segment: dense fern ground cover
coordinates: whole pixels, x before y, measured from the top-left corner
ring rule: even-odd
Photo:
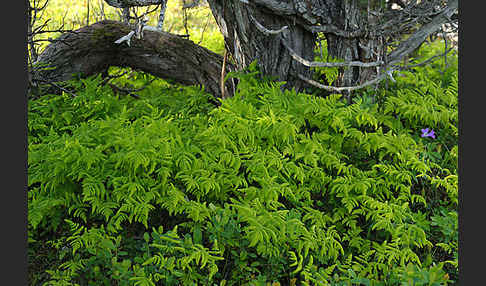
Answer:
[[[32,285],[226,285],[442,285],[458,283],[457,168],[457,57],[450,56],[447,68],[440,59],[431,66],[397,74],[387,89],[363,91],[348,105],[337,94],[323,97],[280,90],[281,83],[258,78],[254,69],[248,74],[235,74],[240,80],[238,93],[216,108],[209,100],[211,96],[194,87],[178,87],[158,79],[139,93],[140,99],[117,95],[97,77],[73,82],[76,94],[48,95],[28,102],[28,194],[29,276]],[[147,75],[123,80],[139,86],[148,80]],[[423,47],[421,53],[433,53],[436,47]]]

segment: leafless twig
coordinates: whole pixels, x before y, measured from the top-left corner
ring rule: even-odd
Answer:
[[[224,82],[226,67],[227,56],[227,52],[225,48],[223,59],[223,62],[221,72],[220,82],[221,96],[224,100],[225,96],[225,86]]]
[[[308,67],[348,67],[352,66],[365,67],[373,67],[385,65],[383,61],[371,62],[352,61],[346,62],[325,62],[309,61],[303,58],[296,54],[293,50],[285,41],[286,40],[282,40],[282,44],[287,48],[293,59],[299,62]]]
[[[61,91],[69,94],[73,97],[76,97],[77,95],[77,94],[63,87],[52,81],[47,80],[43,79],[38,79],[39,82],[45,84],[52,86],[57,89]]]
[[[348,92],[364,88],[364,87],[372,85],[378,83],[387,77],[388,73],[384,73],[371,80],[366,82],[362,84],[354,86],[340,87],[330,86],[324,85],[318,82],[299,74],[298,77],[302,80],[318,88],[332,92]]]
[[[395,66],[396,70],[405,70],[422,66],[426,66],[425,65],[430,63],[431,62],[435,59],[439,57],[446,57],[448,53],[449,53],[454,50],[454,47],[450,47],[443,53],[432,56],[426,60],[423,61],[419,63],[410,65],[402,66]]]
[[[207,18],[205,25],[204,24],[203,30],[201,34],[201,37],[197,44],[200,45],[203,40],[205,32],[206,32],[207,26],[208,26],[211,15],[209,14],[208,13]]]

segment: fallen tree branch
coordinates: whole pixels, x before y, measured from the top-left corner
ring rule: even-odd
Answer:
[[[129,33],[131,29],[128,25],[115,21],[105,20],[80,29],[73,33],[62,34],[56,41],[47,46],[45,50],[40,54],[37,63],[46,63],[48,68],[37,70],[32,79],[47,80],[52,82],[65,81],[76,75],[85,77],[103,72],[110,66],[128,67],[149,73],[157,77],[185,85],[196,85],[203,86],[205,90],[217,97],[221,96],[220,80],[223,57],[180,36],[158,31],[144,31],[144,36],[140,40],[133,36],[130,46],[115,44],[116,40]],[[230,95],[233,88],[228,80],[225,84],[226,89],[225,94]],[[226,72],[234,70],[233,66],[226,61]]]

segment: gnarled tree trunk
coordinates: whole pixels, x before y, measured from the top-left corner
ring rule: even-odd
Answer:
[[[440,31],[444,24],[457,22],[458,0],[402,1],[373,0],[207,0],[216,21],[224,37],[226,51],[230,60],[224,64],[224,58],[187,40],[164,32],[146,31],[142,39],[133,38],[132,45],[114,43],[133,29],[126,25],[112,21],[101,22],[63,35],[40,55],[38,62],[48,62],[55,69],[38,72],[35,76],[49,80],[66,80],[74,73],[88,75],[103,71],[109,66],[130,67],[184,84],[200,84],[216,96],[231,95],[234,89],[231,81],[221,88],[221,80],[226,72],[247,67],[253,61],[257,61],[263,75],[273,76],[276,80],[287,81],[287,87],[300,91],[304,86],[313,85],[333,92],[352,91],[377,82],[391,75],[391,71],[406,68],[396,64],[420,46],[429,36]],[[340,76],[333,86],[326,86],[311,79],[313,66],[340,66]],[[342,64],[313,62],[314,52],[318,32],[324,34],[327,41],[328,55],[342,59]],[[165,4],[165,0],[104,0],[109,4],[118,7],[126,7],[159,3]],[[401,9],[390,9],[389,1],[401,4]],[[389,44],[395,45],[392,50],[387,49]],[[163,20],[162,12],[159,21]]]
[[[208,0],[209,4],[215,19],[224,37],[226,50],[230,55],[238,69],[242,69],[249,65],[254,60],[258,61],[262,74],[274,77],[280,81],[286,81],[288,86],[293,87],[299,90],[306,84],[298,78],[297,73],[310,77],[311,73],[310,69],[298,62],[293,60],[287,48],[282,43],[282,39],[298,54],[306,60],[313,60],[316,35],[300,26],[295,24],[295,18],[287,17],[290,15],[280,15],[268,8],[247,4],[242,1]],[[288,27],[279,33],[273,33],[260,29],[258,24],[269,30],[273,31]],[[293,11],[289,9],[289,13]]]
[[[430,35],[439,31],[444,23],[453,22],[451,15],[457,12],[457,0],[442,0],[420,1],[402,0],[398,2],[402,5],[401,9],[392,9],[390,3],[397,1],[375,0],[238,0],[233,1],[217,0],[208,0],[213,14],[225,39],[225,47],[232,57],[237,68],[243,68],[256,59],[263,74],[274,76],[279,80],[287,81],[289,85],[299,90],[308,83],[332,91],[350,91],[378,82],[400,67],[392,66],[416,49]],[[340,75],[335,84],[338,88],[313,83],[310,79],[313,73],[309,67],[317,65],[313,61],[316,38],[318,32],[324,33],[327,41],[328,55],[342,60],[346,63],[340,67]],[[390,52],[387,45],[398,43],[397,50]]]
[[[115,41],[128,34],[131,30],[129,26],[120,22],[105,20],[69,33],[64,34],[46,48],[37,60],[38,63],[47,63],[51,69],[41,69],[34,73],[34,79],[53,82],[69,80],[75,74],[83,77],[103,72],[110,66],[128,67],[149,73],[158,77],[171,80],[184,85],[202,85],[207,92],[211,93],[217,97],[221,96],[221,88],[220,83],[223,58],[219,55],[184,38],[171,34],[163,32],[144,31],[142,39],[132,38],[129,45],[125,42],[116,45]],[[229,70],[233,67],[229,64],[225,67]],[[231,88],[228,81],[226,88]]]
[[[240,69],[246,67],[252,60],[257,60],[263,74],[274,76],[279,80],[287,81],[289,85],[299,90],[307,84],[300,77],[312,78],[312,70],[298,61],[294,60],[286,46],[290,47],[295,54],[307,61],[313,61],[318,31],[325,34],[328,45],[328,53],[331,57],[341,59],[347,62],[357,61],[372,62],[377,60],[377,56],[372,53],[363,53],[360,43],[366,42],[369,47],[370,39],[365,39],[365,34],[362,28],[366,25],[366,19],[363,19],[363,7],[359,7],[356,0],[343,1],[327,0],[309,1],[305,0],[289,1],[275,1],[269,0],[240,1],[208,0],[213,14],[225,39],[225,47],[235,61],[235,65]],[[340,76],[336,83],[337,86],[352,86],[363,82],[377,75],[375,67],[347,67],[341,69]],[[259,23],[269,30],[280,30],[284,27],[289,27],[276,34],[262,32],[259,28]]]

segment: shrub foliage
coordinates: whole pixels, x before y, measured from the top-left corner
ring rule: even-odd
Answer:
[[[348,105],[336,93],[325,98],[281,89],[282,83],[257,78],[254,67],[250,72],[233,74],[241,80],[236,95],[216,107],[209,103],[210,96],[195,87],[175,87],[158,80],[142,92],[140,99],[116,95],[96,77],[75,82],[77,95],[49,95],[29,102],[28,211],[31,283],[44,282],[49,285],[269,285],[435,285],[457,282],[457,202],[457,73],[420,69],[404,73],[386,90],[365,92]],[[423,128],[434,129],[436,138],[420,137]]]

